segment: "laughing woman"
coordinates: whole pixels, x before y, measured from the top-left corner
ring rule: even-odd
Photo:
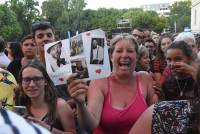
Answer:
[[[55,90],[55,88],[46,71],[44,67],[37,63],[31,62],[22,68],[19,74],[19,83],[21,90],[23,93],[26,99],[26,105],[28,112],[28,114],[27,119],[39,124],[53,132],[55,134],[71,134],[76,133],[75,128],[75,124],[72,110],[65,100],[61,99],[62,98],[57,98]]]
[[[86,84],[84,80],[77,79],[75,78],[77,74],[73,74],[68,80],[69,84],[68,89],[72,97],[75,101],[77,106],[78,114],[78,118],[83,127],[88,131],[97,134],[114,134],[118,133],[123,134],[127,134],[131,127],[148,106],[155,102],[156,100],[154,97],[154,92],[152,88],[152,81],[151,77],[148,73],[142,72],[135,72],[136,61],[137,53],[137,43],[134,37],[126,34],[117,35],[117,36],[111,40],[111,59],[113,67],[113,71],[108,77],[95,80],[91,81],[89,88]],[[86,107],[85,95],[85,91],[88,94],[87,99],[87,105]]]

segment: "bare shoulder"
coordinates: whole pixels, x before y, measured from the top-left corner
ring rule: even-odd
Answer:
[[[141,81],[143,84],[148,83],[154,82],[153,81],[151,74],[147,73],[149,72],[144,71],[140,71],[135,73],[140,76]]]
[[[148,72],[144,71],[138,71],[140,72],[135,72],[143,78],[146,78],[147,79],[151,77],[151,76]]]
[[[68,101],[63,100],[65,99],[59,98],[57,100],[57,110],[59,111],[61,109],[66,108],[64,109],[72,111],[71,107],[70,106],[67,102]]]
[[[103,77],[105,78],[96,79],[91,81],[89,86],[89,90],[91,90],[99,92],[100,91],[104,93],[106,92],[107,86],[108,84],[107,77]]]

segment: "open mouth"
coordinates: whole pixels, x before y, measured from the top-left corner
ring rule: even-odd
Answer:
[[[131,65],[130,62],[126,61],[122,61],[124,62],[119,62],[119,66],[125,68],[130,68]]]

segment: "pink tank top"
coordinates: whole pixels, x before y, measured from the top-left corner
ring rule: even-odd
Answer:
[[[108,79],[108,92],[105,98],[104,102],[101,116],[100,125],[95,130],[93,134],[128,134],[130,129],[142,113],[146,110],[148,106],[146,102],[142,93],[143,90],[141,88],[140,79],[138,75],[136,75],[137,86],[137,90],[136,94],[133,98],[129,105],[125,108],[121,110],[113,108],[110,102],[111,98],[111,90],[109,76]]]

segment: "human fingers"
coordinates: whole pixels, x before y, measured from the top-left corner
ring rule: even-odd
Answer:
[[[67,84],[70,84],[72,80],[73,81],[75,78],[76,80],[77,73],[74,73],[70,75],[69,76],[67,79]]]
[[[80,95],[84,95],[85,96],[87,91],[84,89],[79,89],[81,90],[77,90],[77,91],[72,93],[71,96],[73,98],[75,98]]]
[[[73,86],[69,87],[69,93],[72,94],[78,90],[83,89],[88,90],[88,85],[87,85],[84,83],[78,82],[80,83],[77,83]]]
[[[75,79],[69,83],[68,86],[69,90],[70,90],[74,87],[76,86],[87,85],[87,81],[83,79]]]

